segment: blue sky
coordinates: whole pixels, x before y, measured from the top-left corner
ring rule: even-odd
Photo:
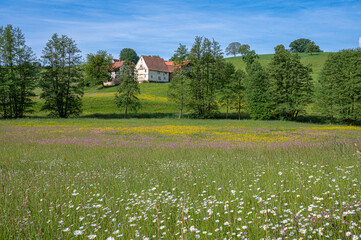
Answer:
[[[192,1],[165,1],[161,0],[153,1],[139,0],[135,1],[91,0],[84,1],[76,0],[0,0],[0,26],[10,24],[20,28],[25,35],[27,43],[39,58],[46,43],[51,37],[53,33],[65,34],[75,40],[83,55],[101,50],[105,50],[112,54],[114,58],[118,58],[120,50],[127,47],[135,49],[138,55],[159,55],[166,59],[170,58],[180,43],[185,44],[190,49],[194,41],[195,36],[202,36],[214,39],[220,43],[223,49],[231,42],[248,43],[258,54],[272,53],[275,46],[283,43],[287,48],[291,41],[300,38],[308,38],[314,41],[325,51],[337,51],[341,49],[358,47],[358,41],[361,36],[361,0],[355,0],[333,1],[334,0],[304,1],[262,1],[250,0],[238,1],[228,0],[206,1],[202,0]]]

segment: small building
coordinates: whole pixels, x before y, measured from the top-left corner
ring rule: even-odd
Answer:
[[[113,64],[110,68],[111,70],[110,77],[108,82],[104,83],[104,86],[112,86],[120,84],[120,80],[119,77],[121,69],[123,65],[124,61],[115,59],[113,59]]]
[[[137,81],[140,83],[143,82],[169,82],[170,80],[170,74],[169,69],[165,63],[164,59],[158,57],[144,56],[142,55],[138,61],[135,68],[136,70]]]

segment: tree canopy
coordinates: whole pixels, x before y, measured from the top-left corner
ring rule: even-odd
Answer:
[[[89,82],[94,86],[108,81],[110,77],[109,72],[113,69],[109,69],[112,63],[113,58],[111,54],[108,54],[106,51],[100,50],[95,54],[88,54],[87,57],[87,61],[84,67],[86,79]]]
[[[289,48],[290,46],[290,51],[294,52],[301,53],[305,52],[307,44],[311,43],[311,41],[310,39],[300,38],[301,39],[294,40],[294,41],[290,43]]]
[[[321,48],[317,45],[312,41],[313,42],[311,42],[307,44],[305,49],[305,53],[310,53],[311,55],[316,52],[321,52],[323,51],[319,49]]]
[[[319,78],[319,83],[316,94],[319,108],[324,116],[341,121],[348,122],[355,122],[361,120],[361,64],[360,66],[361,58],[361,49],[353,49],[349,50],[343,50],[337,53],[333,53],[328,56]]]
[[[270,96],[276,116],[282,119],[294,120],[310,101],[312,95],[311,68],[307,66],[302,65],[300,58],[297,54],[293,54],[286,50],[283,45],[275,46],[275,54],[268,67],[270,82]]]
[[[77,47],[76,43],[72,39],[65,35],[60,36],[55,33],[47,43],[44,49],[42,58],[44,63],[44,71],[41,73],[40,86],[42,90],[40,97],[45,100],[42,110],[49,111],[51,116],[66,118],[72,115],[79,115],[81,112],[81,108],[82,104],[81,99],[83,95],[83,80],[80,67],[81,61],[80,51]]]
[[[135,64],[138,62],[139,58],[139,57],[135,51],[136,50],[134,50],[130,48],[123,48],[120,53],[120,60],[129,61],[133,62]]]
[[[226,54],[227,55],[231,55],[236,56],[239,52],[240,54],[239,50],[241,46],[242,45],[238,42],[232,42],[232,44],[231,42],[225,50]]]
[[[37,68],[35,62],[35,56],[30,47],[25,44],[25,38],[20,29],[19,28],[15,28],[11,25],[7,25],[4,29],[4,27],[0,27],[0,115],[6,118],[17,118],[24,117],[24,114],[32,111],[32,107],[34,103],[32,99],[35,95],[33,91],[35,87],[35,76]]]
[[[124,110],[124,118],[127,118],[128,109],[129,110],[137,111],[141,106],[137,94],[140,94],[140,90],[138,82],[136,81],[135,72],[135,68],[133,63],[129,61],[125,61],[121,69],[120,76],[122,80],[121,84],[118,87],[115,100],[117,105],[120,110]]]
[[[173,61],[186,60],[188,57],[188,50],[186,46],[186,45],[179,44],[179,47],[174,51],[174,55],[169,59],[169,61]]]

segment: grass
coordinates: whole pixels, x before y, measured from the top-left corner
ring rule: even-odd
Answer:
[[[300,53],[301,61],[303,64],[311,66],[312,70],[312,79],[317,80],[320,73],[324,64],[327,59],[327,58],[330,53],[328,52],[321,52],[323,53],[310,54],[304,53]],[[239,57],[232,57],[225,59],[235,65],[236,68],[245,70],[245,65],[243,61],[242,62],[242,57],[238,56]],[[263,67],[267,67],[267,66],[271,60],[274,54],[265,54],[263,55],[259,55],[259,60],[260,62]]]
[[[361,157],[357,152],[361,143],[361,128],[332,125],[322,125],[274,121],[251,121],[148,119],[111,120],[87,119],[36,119],[26,120],[0,121],[0,239],[113,239],[195,239],[263,239],[270,238],[291,239],[295,238],[330,239],[358,239],[361,229],[361,198],[360,177]]]

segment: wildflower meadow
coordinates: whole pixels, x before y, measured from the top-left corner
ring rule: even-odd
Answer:
[[[361,127],[311,124],[279,121],[223,120],[132,119],[126,120],[68,119],[64,120],[50,119],[0,120],[0,239],[236,239],[361,239]]]

